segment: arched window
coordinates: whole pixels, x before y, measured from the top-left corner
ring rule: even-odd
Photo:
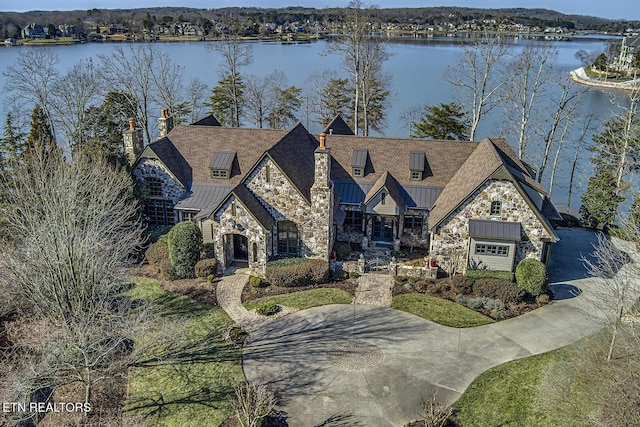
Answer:
[[[278,253],[285,256],[298,257],[298,229],[295,223],[291,221],[280,221],[278,224]]]

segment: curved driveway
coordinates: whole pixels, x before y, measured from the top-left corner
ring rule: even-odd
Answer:
[[[266,383],[281,399],[279,408],[287,417],[289,426],[399,426],[418,417],[422,399],[437,390],[439,399],[454,402],[479,374],[491,367],[505,362],[558,348],[597,331],[604,325],[592,302],[597,292],[595,281],[586,278],[579,257],[592,251],[593,233],[579,230],[560,230],[561,241],[554,246],[549,270],[555,293],[561,298],[538,310],[516,318],[485,326],[465,329],[448,328],[394,309],[357,305],[333,305],[304,310],[265,324],[255,330],[245,348],[243,362],[246,377],[251,382]]]

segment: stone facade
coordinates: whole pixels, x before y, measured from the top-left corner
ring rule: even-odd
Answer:
[[[232,196],[216,213],[213,224],[214,250],[221,269],[226,268],[234,259],[233,246],[233,235],[241,235],[247,239],[248,264],[250,269],[257,275],[263,276],[266,262],[272,254],[272,235],[271,230],[265,230],[253,217],[241,203]]]
[[[311,189],[311,220],[305,230],[305,236],[302,237],[307,243],[310,252],[314,257],[318,257],[326,261],[329,261],[334,239],[333,215],[334,199],[334,193],[330,175],[331,165],[331,160],[330,149],[324,149],[319,148],[314,152],[315,168],[314,176],[315,178],[314,183]]]
[[[143,138],[142,129],[136,128],[132,118],[130,121],[130,129],[123,132],[123,146],[124,152],[128,158],[130,164],[133,164],[137,158],[142,152],[144,148],[144,142]]]
[[[449,216],[445,220],[431,240],[431,256],[440,262],[449,257],[458,257],[459,261],[457,271],[464,272],[467,267],[470,242],[468,220],[474,219],[520,222],[522,232],[521,241],[516,243],[515,266],[524,258],[534,258],[542,261],[544,240],[552,239],[548,232],[522,196],[511,181],[490,180],[468,198],[466,202]],[[497,216],[490,216],[491,201],[501,201],[501,214]]]
[[[173,206],[183,198],[186,190],[184,186],[178,181],[169,172],[161,161],[150,158],[142,158],[137,164],[133,172],[134,177],[139,181],[143,182],[147,178],[155,178],[160,180],[162,194],[157,196],[149,196],[149,198],[166,200],[171,202]]]

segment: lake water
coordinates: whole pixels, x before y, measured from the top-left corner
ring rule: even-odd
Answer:
[[[409,107],[451,101],[451,86],[443,79],[447,68],[455,65],[462,52],[461,45],[446,39],[417,43],[389,43],[389,49],[392,55],[384,65],[384,71],[391,76],[391,95],[388,100],[386,125],[384,135],[394,137],[408,137],[408,130],[401,116]],[[307,80],[312,73],[332,70],[346,77],[341,57],[337,55],[327,55],[327,43],[322,41],[312,43],[294,44],[283,44],[276,42],[253,42],[253,62],[240,71],[244,74],[266,75],[276,70],[282,71],[288,78],[289,84],[304,88],[309,86]],[[209,89],[217,83],[223,60],[203,42],[157,43],[156,47],[169,53],[175,62],[184,66],[185,83],[195,76],[208,85]],[[112,52],[119,44],[106,44],[92,43],[67,46],[37,47],[0,47],[0,70],[13,63],[24,49],[52,49],[60,58],[60,72],[82,59]],[[559,51],[557,65],[559,70],[570,70],[580,66],[574,56],[578,50],[603,51],[607,43],[601,40],[547,41],[554,45]],[[605,120],[611,113],[611,103],[608,95],[596,89],[589,91],[584,104],[585,112],[592,111]],[[567,199],[567,174],[573,154],[573,149],[562,153],[563,171],[553,189],[553,200],[559,208],[565,208]],[[590,153],[585,150],[581,155],[578,186],[572,200],[572,211],[577,210],[580,195],[584,190],[586,178],[591,173],[588,161]],[[493,116],[480,125],[477,135],[478,139],[499,134],[500,119]],[[516,52],[532,41],[514,40],[513,44]],[[0,109],[3,123],[7,107],[3,105]],[[310,124],[309,129],[313,132],[319,132],[318,125]],[[0,74],[0,87],[4,87],[4,77]],[[300,119],[306,125],[302,112]]]

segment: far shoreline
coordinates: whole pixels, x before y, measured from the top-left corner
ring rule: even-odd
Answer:
[[[640,90],[640,78],[624,82],[610,82],[593,79],[587,76],[583,66],[570,72],[570,77],[574,82],[588,86],[606,89],[631,90]]]

